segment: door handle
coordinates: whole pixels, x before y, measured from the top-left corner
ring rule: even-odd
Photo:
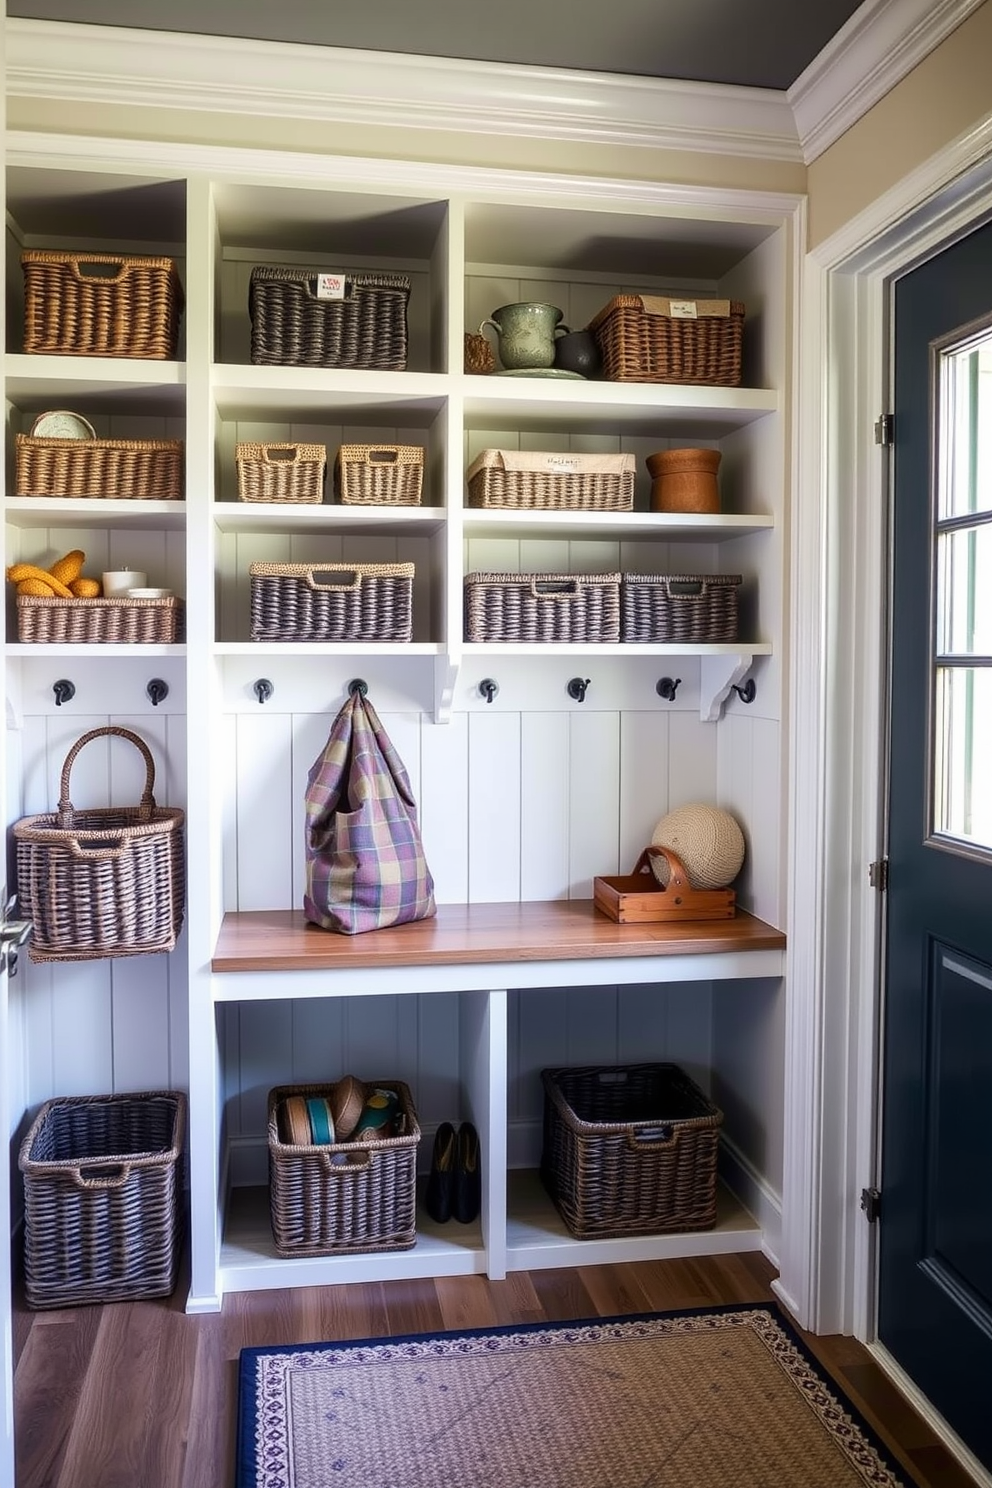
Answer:
[[[27,941],[33,928],[32,920],[14,918],[17,909],[16,896],[11,896],[6,903],[0,930],[0,972],[5,970],[10,977],[16,974],[17,956],[18,948]]]

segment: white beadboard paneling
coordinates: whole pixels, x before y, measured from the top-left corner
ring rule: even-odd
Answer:
[[[650,842],[654,826],[668,809],[669,791],[669,715],[661,713],[627,713],[621,716],[620,729],[619,856],[617,868],[600,871],[632,872],[639,855]]]
[[[727,1129],[737,1147],[774,1190],[781,1191],[784,1139],[784,1050],[785,995],[784,984],[776,978],[713,984],[712,1098],[724,1111]]]
[[[462,1073],[459,1060],[459,1038],[460,998],[458,993],[437,993],[407,1000],[415,1003],[418,1017],[416,1040],[417,1068],[412,1088],[414,1101],[422,1128],[433,1130],[446,1119],[456,1123],[461,1118],[463,1108],[462,1087]],[[420,1157],[429,1162],[429,1150]]]
[[[223,891],[223,906],[226,913],[238,909],[238,805],[239,783],[238,748],[238,720],[234,715],[226,714],[212,721],[212,726],[220,735],[218,743],[222,756],[228,760],[230,768],[226,773],[225,786],[220,809],[221,849],[221,867]],[[272,823],[273,830],[281,830],[281,826]]]
[[[670,1044],[669,1013],[674,987],[634,986],[621,989],[618,1002],[618,1028],[615,1049],[612,1055],[602,1062],[626,1064],[667,1060],[672,1057]]]
[[[228,1094],[234,1101],[237,1123],[236,1135],[264,1134],[267,1123],[267,1097],[269,1089],[278,1084],[292,1083],[293,1021],[293,1003],[287,1000],[242,1005],[239,1009],[237,1087]]]
[[[286,898],[278,907],[288,908],[302,906],[306,880],[306,797],[309,773],[321,757],[334,721],[334,714],[303,714],[292,718],[292,766],[291,809],[287,824],[290,839],[291,883],[286,886]]]
[[[520,720],[518,715],[472,714],[468,721],[470,750],[469,785],[469,901],[474,902],[514,901],[520,898]]]
[[[341,998],[329,998],[317,1000],[304,999],[293,1003],[291,1031],[292,1041],[291,1063],[287,1069],[285,1083],[322,1083],[336,1080],[353,1071],[346,1068],[345,1021],[346,1005]]]
[[[170,1049],[169,956],[162,954],[153,956],[123,957],[110,962],[111,981],[114,1088],[121,1091],[146,1091],[171,1088],[173,1081],[169,1058]]]
[[[665,1057],[681,1066],[709,1093],[713,1036],[712,985],[703,981],[676,985],[664,990],[668,1003],[668,1043]]]
[[[113,1012],[110,961],[102,960],[60,963],[52,980],[52,1015],[50,1029],[52,1042],[51,1085],[42,1098],[47,1099],[49,1094],[68,1095],[110,1094],[114,1089],[113,1048]]]
[[[293,809],[292,750],[291,720],[285,715],[265,713],[260,709],[257,715],[239,715],[237,722],[237,760],[238,782],[237,821],[238,906],[242,911],[283,906],[293,881],[290,823]]]
[[[669,809],[696,802],[715,803],[717,786],[717,746],[716,731],[713,725],[701,722],[698,716],[684,712],[675,712],[670,715],[669,750]]]
[[[569,897],[569,775],[570,721],[567,715],[549,712],[522,715],[520,719],[522,768],[520,809],[521,853],[520,897],[525,900],[551,900]]]
[[[454,713],[449,724],[442,728],[426,727],[423,734],[419,819],[426,858],[435,883],[435,896],[438,903],[465,903],[468,899],[468,743],[469,727],[466,713]]]
[[[594,877],[617,863],[619,830],[619,722],[617,714],[580,712],[583,705],[578,704],[569,719],[569,898],[592,898]]]

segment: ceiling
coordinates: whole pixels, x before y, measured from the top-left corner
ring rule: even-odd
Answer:
[[[9,17],[244,37],[260,40],[646,76],[787,90],[860,6],[860,0],[818,0],[805,5],[793,0],[562,0],[360,0],[171,0],[164,6],[161,0],[6,0]]]

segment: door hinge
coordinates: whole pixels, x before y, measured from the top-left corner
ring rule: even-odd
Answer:
[[[884,413],[874,423],[874,440],[876,445],[885,446],[891,446],[894,441],[894,415],[890,413]]]
[[[880,1215],[881,1191],[874,1187],[861,1189],[860,1205],[869,1223],[874,1223],[878,1221]]]
[[[870,886],[884,893],[888,889],[889,863],[886,857],[869,864],[868,874]]]

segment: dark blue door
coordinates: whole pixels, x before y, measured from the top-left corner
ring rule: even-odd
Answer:
[[[895,289],[892,667],[886,959],[884,1014],[879,1299],[879,1338],[979,1459],[992,1468],[992,224],[972,233],[899,281]]]

